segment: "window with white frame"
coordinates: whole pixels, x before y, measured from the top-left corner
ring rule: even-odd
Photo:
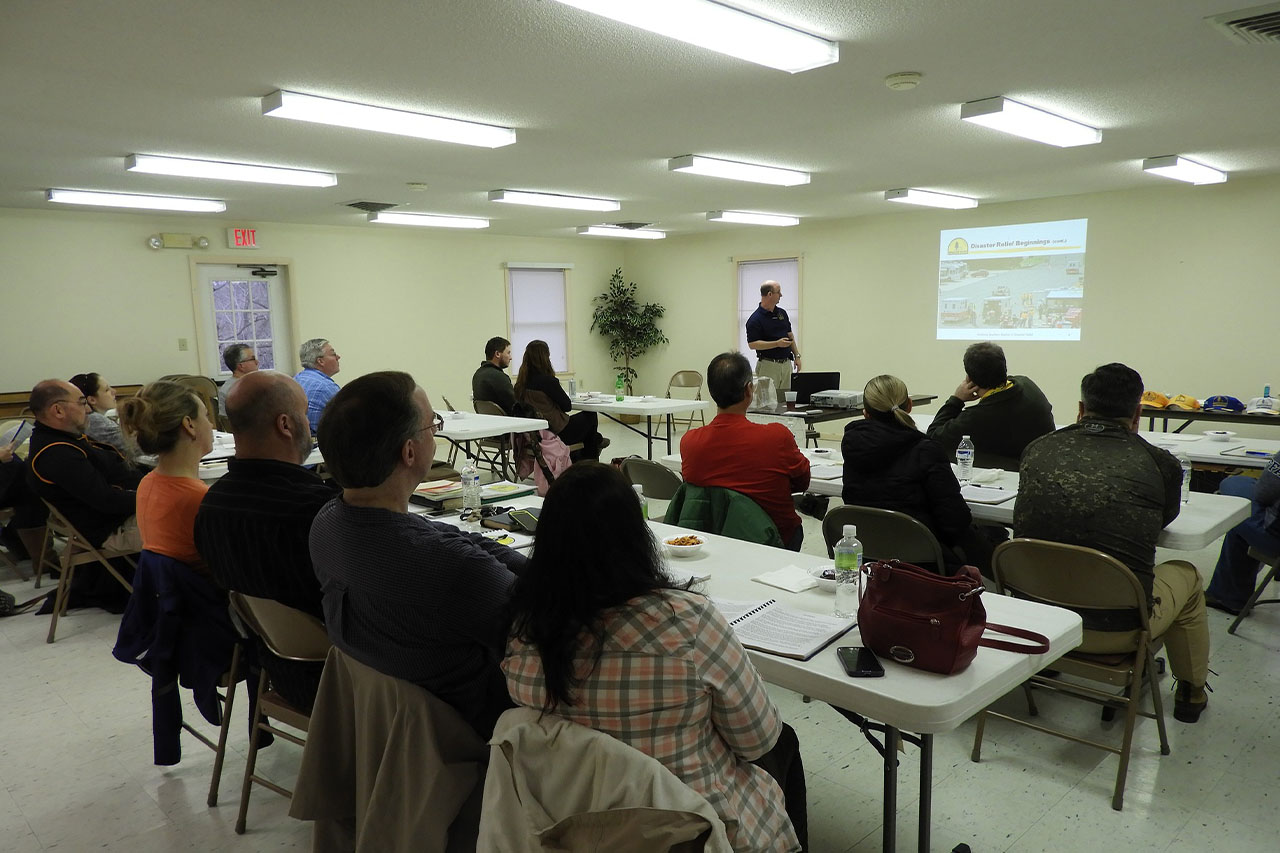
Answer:
[[[754,365],[755,355],[748,347],[745,328],[746,321],[759,306],[761,298],[760,287],[767,280],[777,281],[781,287],[782,295],[778,305],[786,310],[795,336],[803,352],[803,338],[801,334],[799,313],[800,295],[800,270],[799,257],[737,261],[738,299],[738,348]]]
[[[254,350],[260,370],[274,369],[275,361],[271,295],[268,281],[249,278],[238,280],[216,279],[210,282],[214,322],[216,331],[219,374],[230,374],[221,357],[226,349],[234,344],[246,344]]]
[[[569,368],[566,295],[566,267],[525,267],[508,265],[508,304],[510,337],[513,355],[512,372],[517,373],[526,347],[530,341],[537,339],[545,341],[548,345],[553,366],[557,373],[567,372]]]

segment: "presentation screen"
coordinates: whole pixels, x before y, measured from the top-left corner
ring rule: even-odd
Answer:
[[[1087,219],[1081,219],[940,231],[937,340],[1020,340],[1079,341],[1083,316]]]

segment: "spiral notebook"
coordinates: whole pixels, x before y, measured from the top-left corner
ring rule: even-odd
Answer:
[[[761,601],[738,601],[712,597],[711,601],[726,619],[744,647],[799,660],[807,660],[856,625],[857,620],[785,608],[773,599]]]

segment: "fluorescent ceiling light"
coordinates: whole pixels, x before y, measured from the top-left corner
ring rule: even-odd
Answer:
[[[888,201],[951,209],[961,209],[974,208],[978,206],[978,201],[971,198],[916,189],[903,188],[885,191],[884,198]]]
[[[1003,97],[994,97],[965,103],[961,108],[961,119],[1011,134],[1061,147],[1071,147],[1101,142],[1101,132],[1094,128]]]
[[[800,218],[791,216],[742,211],[723,210],[719,211],[710,211],[706,214],[708,221],[776,226],[793,226],[799,224]]]
[[[190,177],[298,186],[325,187],[337,185],[336,174],[284,168],[160,156],[134,154],[125,159],[126,170],[135,172]]]
[[[494,148],[513,144],[517,139],[513,129],[473,122],[337,100],[283,90],[279,90],[261,99],[263,115],[476,146]]]
[[[370,223],[409,225],[414,226],[471,229],[481,229],[489,227],[489,220],[482,218],[472,218],[430,214],[423,214],[381,211],[369,213],[367,218]]]
[[[1163,177],[1195,184],[1206,184],[1221,183],[1227,181],[1227,173],[1212,168],[1177,155],[1160,156],[1143,160],[1143,170]]]
[[[130,194],[60,189],[48,189],[46,200],[57,203],[155,210],[216,213],[225,211],[226,207],[225,202],[217,200]]]
[[[806,184],[810,183],[810,176],[807,172],[713,158],[697,155],[685,155],[668,160],[668,170],[730,179],[775,185],[790,186]]]
[[[620,209],[620,203],[616,200],[565,195],[539,192],[504,190],[495,190],[488,193],[488,200],[497,202],[535,206],[581,210],[606,211],[615,211]]]
[[[597,226],[582,226],[577,228],[578,235],[638,239],[665,239],[665,232],[652,230],[623,228],[616,226],[601,225]]]
[[[835,63],[839,60],[839,44],[710,0],[558,0],[564,4],[684,42],[766,66],[793,73]]]

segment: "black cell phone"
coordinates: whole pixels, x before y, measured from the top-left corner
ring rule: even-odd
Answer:
[[[538,514],[537,510],[523,509],[512,509],[509,513],[510,518],[526,532],[533,535],[536,531],[538,518]]]
[[[882,677],[885,673],[884,668],[873,651],[866,647],[837,647],[837,654],[842,666],[848,675],[852,677]]]

